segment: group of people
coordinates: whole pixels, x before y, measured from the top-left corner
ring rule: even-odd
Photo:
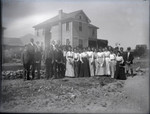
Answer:
[[[120,49],[116,48],[109,47],[94,49],[96,48],[88,48],[80,49],[76,48],[72,49],[73,48],[69,47],[68,51],[64,51],[64,58],[66,58],[66,67],[65,76],[70,77],[83,77],[102,76],[107,76],[112,78],[125,80],[127,75],[129,74],[129,70],[130,72],[130,73],[133,77],[133,65],[132,67],[134,56],[133,58],[133,54],[131,52],[131,48],[129,47],[127,48],[127,52],[124,52],[122,46]]]
[[[119,47],[114,48],[110,47],[100,48],[89,48],[91,47],[85,48],[73,48],[70,46],[65,46],[58,45],[53,42],[47,47],[45,51],[40,50],[37,45],[35,47],[32,39],[30,44],[26,46],[31,52],[32,58],[29,62],[29,68],[27,69],[24,67],[27,71],[27,79],[29,79],[29,71],[31,67],[32,71],[33,79],[34,77],[35,69],[37,69],[38,78],[40,78],[40,73],[41,60],[43,60],[45,64],[46,75],[46,79],[53,78],[74,77],[84,77],[103,76],[107,76],[112,78],[125,80],[130,70],[130,73],[133,77],[133,66],[132,66],[134,58],[130,47],[128,47],[126,52],[124,52],[123,48],[117,48]],[[31,45],[33,47],[33,51],[31,47]]]
[[[26,45],[25,46],[24,50],[23,50],[21,58],[22,59],[23,67],[24,68],[23,71],[23,76],[24,80],[28,80],[36,78],[35,77],[35,70],[37,70],[37,79],[40,79],[40,75],[41,63],[43,52],[43,50],[41,46],[40,47],[40,43],[38,40],[35,44],[34,41],[34,39],[30,39],[30,43]],[[32,78],[30,78],[30,71],[32,75]]]

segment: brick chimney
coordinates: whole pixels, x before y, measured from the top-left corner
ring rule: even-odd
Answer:
[[[61,20],[62,18],[63,10],[61,10],[63,9],[59,10],[59,21],[60,19],[59,24],[58,30],[59,32],[59,40],[62,45],[62,24]]]
[[[63,10],[61,10],[63,9],[59,10],[59,18],[61,21],[62,18]]]

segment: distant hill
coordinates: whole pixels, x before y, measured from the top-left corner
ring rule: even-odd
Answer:
[[[5,45],[10,46],[24,46],[24,45],[21,40],[20,38],[8,38],[6,37],[2,39],[2,45],[4,45],[7,46]]]
[[[23,46],[29,43],[31,38],[35,39],[34,40],[34,42],[39,41],[40,43],[43,42],[44,44],[44,39],[43,39],[32,34],[27,34],[23,36],[22,36],[19,38],[18,38],[4,37],[2,40],[2,45],[13,46]]]
[[[44,44],[44,39],[38,37],[32,34],[27,34],[21,37],[20,38],[22,42],[24,45],[29,43],[31,38],[33,38],[36,43],[36,41],[43,42]]]

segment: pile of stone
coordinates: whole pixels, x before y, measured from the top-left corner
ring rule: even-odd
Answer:
[[[135,69],[136,75],[144,75],[146,73],[146,69],[142,69],[140,66]]]
[[[19,70],[15,71],[2,71],[2,79],[19,79],[23,78],[23,70]]]
[[[23,70],[18,70],[16,71],[2,71],[2,79],[6,80],[17,79],[23,79]],[[40,70],[40,78],[43,78],[41,79],[45,78],[45,71],[44,70]],[[37,71],[35,71],[35,77],[37,75]],[[30,74],[31,74],[31,73],[30,72]]]

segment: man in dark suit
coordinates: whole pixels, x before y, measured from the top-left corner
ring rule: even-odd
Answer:
[[[131,48],[129,47],[128,46],[127,51],[125,55],[125,60],[126,66],[126,70],[127,76],[129,73],[129,69],[133,78],[133,61],[134,57],[132,53],[131,52]]]
[[[61,72],[63,72],[62,69],[63,55],[63,54],[59,46],[57,45],[56,44],[56,49],[54,51],[54,68],[53,66],[54,72],[54,78],[60,78],[63,73]]]
[[[34,74],[35,68],[35,47],[34,40],[33,38],[30,39],[30,43],[26,45],[22,55],[22,60],[24,68],[24,80],[26,76],[27,79],[28,80],[30,80],[30,76],[29,78],[30,72],[30,68],[32,71],[32,79],[34,79],[35,72]],[[27,73],[27,78],[26,75]]]
[[[38,40],[36,43],[35,54],[35,70],[37,70],[37,79],[40,79],[40,74],[41,64],[42,54],[42,50],[40,45],[38,44],[40,44]]]
[[[64,76],[64,63],[63,56],[63,52],[61,48],[61,46],[59,46],[58,49],[58,53],[56,54],[58,54],[57,58],[58,66],[58,78],[63,78]]]
[[[53,70],[54,56],[54,52],[53,47],[51,44],[47,49],[46,51],[45,49],[44,58],[46,69],[46,79],[52,78],[53,76]]]
[[[27,80],[31,79],[30,78],[29,76],[30,72],[30,62],[29,58],[30,60],[28,52],[27,46],[26,44],[22,53],[21,58],[23,65],[23,77],[24,81]]]
[[[30,40],[30,43],[27,45],[29,53],[30,59],[30,65],[32,72],[32,79],[34,79],[35,75],[35,49],[36,45],[34,43],[34,39],[32,37]]]

